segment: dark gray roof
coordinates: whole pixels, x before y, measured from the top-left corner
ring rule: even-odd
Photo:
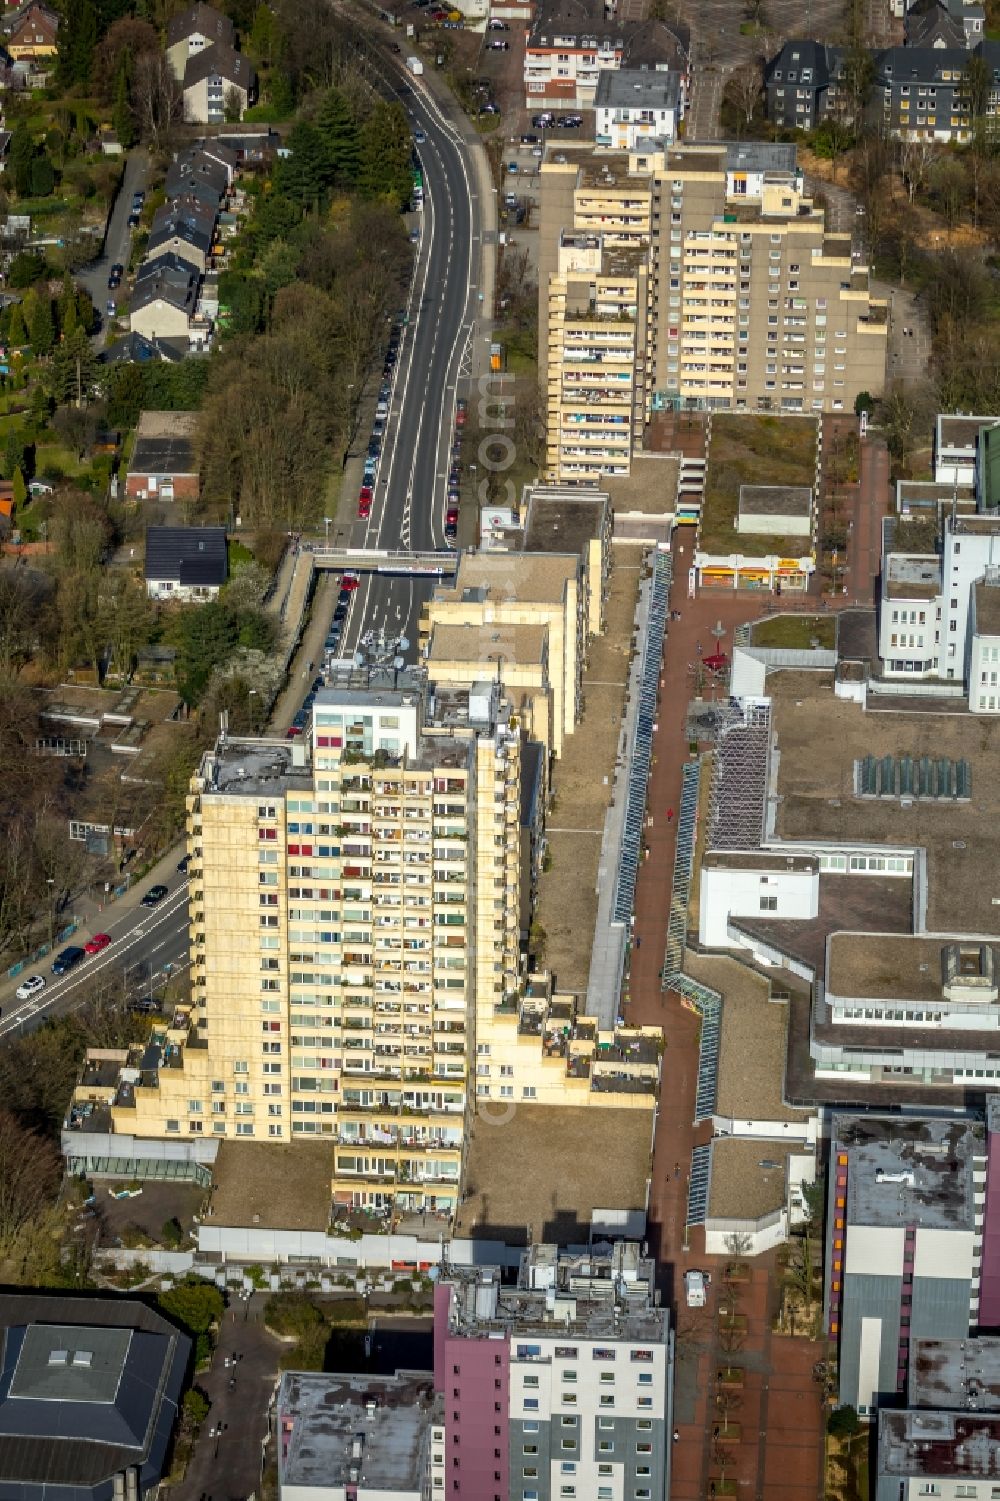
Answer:
[[[229,174],[225,166],[198,151],[186,154],[173,163],[168,171],[165,182],[165,190],[168,200],[190,194],[217,208],[226,192],[229,180]]]
[[[844,48],[831,46],[811,39],[793,38],[786,42],[779,53],[767,64],[767,82],[792,83],[800,87],[811,87],[818,91],[827,88],[832,78],[837,77],[845,52]],[[809,75],[803,80],[803,72]]]
[[[227,83],[236,85],[250,92],[256,85],[256,74],[248,59],[223,42],[214,44],[189,57],[184,72],[183,86],[185,90],[204,79],[217,76]]]
[[[197,3],[171,18],[167,30],[167,47],[172,46],[195,34],[204,35],[213,42],[219,41],[231,43],[234,35],[233,23],[229,18],[205,3]]]
[[[136,287],[147,281],[159,279],[172,280],[182,287],[197,278],[197,273],[189,261],[171,251],[147,258],[136,271]]]
[[[183,475],[192,475],[198,472],[194,454],[194,446],[190,437],[178,435],[169,437],[137,438],[129,468],[130,474]]]
[[[167,244],[172,240],[177,239],[191,246],[206,255],[210,252],[213,239],[214,217],[207,222],[203,216],[193,214],[189,206],[184,208],[174,205],[164,205],[155,216],[148,243],[149,250],[154,251],[161,245]]]
[[[150,340],[137,332],[130,332],[106,347],[98,357],[99,361],[104,364],[129,363],[147,363],[158,360],[177,362],[184,357],[187,351],[186,340],[184,350],[174,346],[173,342],[157,339]]]
[[[904,25],[907,45],[925,47],[932,46],[938,38],[944,46],[956,48],[965,46],[966,34],[961,16],[939,0],[917,0],[905,16]]]
[[[226,533],[223,527],[167,527],[151,526],[146,529],[145,579],[153,581],[168,580],[185,585],[222,586],[227,576]]]
[[[945,70],[962,75],[968,63],[969,54],[965,49],[906,46],[887,49],[875,55],[875,76],[880,82],[907,83],[915,81],[937,83]]]
[[[161,299],[190,316],[194,311],[197,287],[196,281],[193,277],[187,284],[182,284],[171,274],[159,274],[147,278],[136,286],[129,304],[130,312],[136,312]]]
[[[80,1299],[28,1294],[0,1296],[0,1495],[20,1501],[110,1501],[114,1476],[127,1466],[138,1466],[143,1493],[161,1478],[191,1343],[151,1309],[127,1299]]]

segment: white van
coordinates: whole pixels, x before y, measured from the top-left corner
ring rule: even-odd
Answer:
[[[699,1308],[706,1306],[706,1292],[709,1280],[705,1273],[699,1270],[690,1270],[684,1273],[684,1283],[687,1307]]]

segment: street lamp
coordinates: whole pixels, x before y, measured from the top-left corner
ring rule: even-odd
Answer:
[[[49,950],[51,951],[54,940],[53,931],[54,921],[53,904],[54,894],[52,889],[55,883],[54,878],[46,878],[46,883],[49,888],[47,905],[48,911],[49,941]]]
[[[331,523],[331,518],[327,516],[324,517],[325,533],[325,547],[329,547],[329,530]]]

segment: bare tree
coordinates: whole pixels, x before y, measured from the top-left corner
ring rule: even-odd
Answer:
[[[158,150],[172,127],[182,118],[182,97],[179,85],[165,54],[158,51],[137,56],[133,62],[132,98],[142,137]]]
[[[914,197],[926,187],[938,154],[936,146],[932,141],[924,139],[903,139],[899,146],[899,162],[902,179],[907,192],[909,202],[912,204]]]
[[[728,86],[728,91],[734,103],[743,114],[747,127],[751,124],[763,91],[762,71],[758,62],[752,61],[744,64],[733,73]]]
[[[58,1150],[53,1142],[21,1125],[15,1116],[7,1111],[0,1113],[0,1246],[6,1250],[23,1230],[42,1215],[55,1199],[61,1176],[61,1166]]]

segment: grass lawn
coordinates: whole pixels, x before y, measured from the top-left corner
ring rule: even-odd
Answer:
[[[867,1429],[850,1439],[839,1439],[827,1436],[826,1463],[826,1494],[830,1501],[869,1501],[869,1434]]]
[[[41,442],[36,446],[35,468],[38,475],[43,478],[47,472],[59,472],[70,477],[80,475],[88,466],[88,460],[79,458],[77,452],[56,441],[52,442]]]
[[[707,553],[726,555],[737,551],[747,556],[781,555],[798,558],[811,549],[803,536],[785,538],[764,534],[740,534],[735,531],[741,484],[814,487],[817,425],[814,419],[803,417],[782,417],[765,414],[725,414],[714,417],[700,530],[700,548]]]
[[[809,649],[815,639],[821,649],[834,650],[836,642],[836,620],[830,616],[786,614],[755,622],[752,628],[751,639],[754,646],[769,648]]]

